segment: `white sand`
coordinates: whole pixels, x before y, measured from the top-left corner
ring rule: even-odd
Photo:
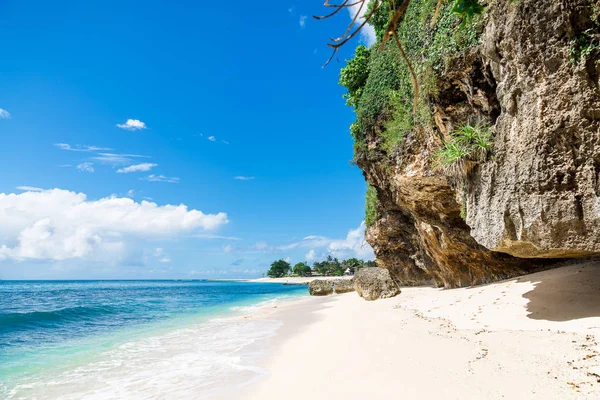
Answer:
[[[312,277],[293,277],[271,278],[259,278],[255,279],[247,280],[247,282],[256,282],[279,283],[304,284],[309,283],[314,280],[340,279],[350,279],[353,277],[351,276],[314,276]]]
[[[430,288],[405,288],[396,298],[367,302],[352,293],[302,303],[301,307],[285,307],[268,317],[283,320],[284,326],[269,345],[272,351],[265,365],[271,375],[252,386],[235,398],[268,400],[273,399],[368,399],[391,398],[404,400],[417,399],[562,399],[600,399],[600,350],[596,338],[600,338],[600,264],[565,267],[486,286],[449,290]]]

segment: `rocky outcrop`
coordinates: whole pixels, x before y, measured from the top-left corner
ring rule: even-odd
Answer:
[[[357,270],[354,280],[354,286],[357,293],[366,300],[373,300],[393,297],[400,293],[400,290],[397,284],[391,277],[388,270],[380,268],[372,267],[370,268],[364,268]]]
[[[321,296],[330,295],[334,293],[339,294],[351,292],[355,290],[354,283],[354,278],[348,279],[316,279],[310,282],[308,286],[309,294],[315,296]]]
[[[593,57],[577,60],[576,38],[586,39],[584,32],[590,29],[597,41],[600,34],[599,25],[593,21],[592,1],[584,0],[557,1],[547,0],[527,0],[512,7],[508,1],[499,1],[497,6],[491,7],[482,40],[481,55],[496,87],[496,95],[502,110],[496,122],[494,157],[478,169],[467,194],[467,223],[475,240],[487,248],[521,257],[576,257],[600,253],[600,63]]]
[[[334,288],[333,289],[336,294],[339,294],[351,292],[355,291],[354,281],[354,277],[350,279],[341,279],[333,280],[333,284]]]
[[[316,279],[311,281],[308,286],[309,294],[313,296],[324,296],[328,295],[333,294],[332,283],[328,280],[324,280]]]
[[[487,4],[480,45],[465,52],[451,62],[443,73],[437,75],[437,93],[429,99],[433,123],[419,126],[406,133],[402,145],[390,156],[377,150],[382,138],[376,130],[365,135],[367,149],[356,160],[366,179],[377,191],[379,219],[368,228],[366,238],[374,249],[378,265],[388,270],[397,284],[434,283],[447,288],[488,282],[532,271],[553,262],[555,258],[576,257],[600,253],[600,64],[591,57],[573,60],[574,42],[584,31],[598,28],[592,20],[592,2],[588,0],[519,0],[496,0]],[[434,155],[455,128],[473,121],[486,121],[494,127],[495,143],[492,156],[486,162],[475,164],[461,182],[434,167]]]

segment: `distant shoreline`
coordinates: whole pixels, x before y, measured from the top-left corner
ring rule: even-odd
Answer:
[[[262,278],[251,279],[245,280],[246,282],[261,283],[277,283],[300,284],[307,284],[314,280],[319,280],[342,279],[352,279],[354,276],[312,276],[310,277],[292,277],[270,278],[266,277]]]

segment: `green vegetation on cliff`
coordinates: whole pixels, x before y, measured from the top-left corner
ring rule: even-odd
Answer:
[[[387,0],[382,2],[369,22],[374,26],[378,41],[369,49],[362,45],[357,47],[355,55],[341,71],[339,83],[349,90],[345,96],[348,105],[354,107],[356,120],[349,129],[354,140],[355,161],[374,157],[384,162],[398,153],[409,133],[416,128],[433,127],[433,114],[430,102],[438,96],[438,81],[449,64],[478,43],[479,21],[472,21],[474,17],[482,12],[483,8],[477,0],[440,1],[436,0],[412,0],[396,27],[396,33],[409,65],[395,42],[390,40],[382,46],[381,41],[392,15]],[[378,217],[376,211],[376,195],[374,189],[368,189],[366,205],[366,222],[369,227]],[[417,79],[418,89],[414,85],[409,66],[412,66]],[[375,2],[370,2],[370,11]]]
[[[436,152],[435,159],[437,167],[458,178],[464,178],[468,173],[472,165],[477,163],[484,162],[492,148],[492,138],[491,127],[482,123],[478,123],[474,125],[465,125],[455,130],[451,135],[451,139],[446,141],[443,146]]]

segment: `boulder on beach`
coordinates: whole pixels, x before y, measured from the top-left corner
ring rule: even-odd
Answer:
[[[309,294],[313,296],[323,296],[333,294],[332,283],[330,280],[323,280],[315,279],[309,283],[308,290],[309,288]]]
[[[338,294],[356,291],[355,290],[354,284],[354,280],[353,278],[351,279],[340,279],[332,280],[331,282],[333,283],[334,287],[334,291],[337,295]]]
[[[357,271],[354,278],[354,286],[357,293],[366,300],[373,300],[393,297],[400,293],[400,290],[398,286],[391,278],[389,271],[386,269],[375,267],[368,268],[362,268]]]

